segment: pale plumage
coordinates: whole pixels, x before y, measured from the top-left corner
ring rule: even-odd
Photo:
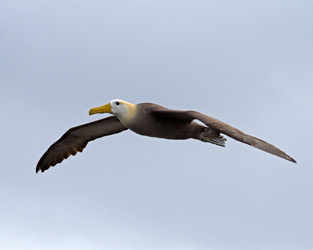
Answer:
[[[70,129],[57,141],[49,147],[39,161],[36,168],[36,172],[41,171],[43,172],[52,166],[54,166],[70,156],[82,151],[89,141],[105,136],[121,132],[125,130],[129,129],[136,133],[147,136],[169,139],[174,139],[181,140],[190,138],[212,143],[221,146],[225,146],[226,139],[219,134],[224,134],[234,139],[252,146],[287,160],[296,163],[294,159],[276,147],[258,138],[248,135],[237,129],[225,123],[196,111],[179,111],[168,109],[159,105],[150,103],[131,104],[122,100],[116,99],[105,105],[100,107],[89,110],[90,115],[98,113],[111,113],[113,116],[79,126]],[[195,120],[202,122],[205,126],[198,124]]]

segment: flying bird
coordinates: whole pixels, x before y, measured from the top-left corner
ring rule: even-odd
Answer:
[[[290,161],[296,163],[294,159],[276,147],[258,138],[248,135],[241,131],[223,122],[196,111],[181,111],[169,109],[159,105],[151,103],[145,103],[133,104],[119,99],[115,99],[102,106],[90,109],[89,115],[100,113],[109,113],[113,115],[103,119],[71,128],[57,141],[48,148],[39,161],[36,168],[36,172],[41,171],[43,172],[61,162],[70,156],[82,151],[90,141],[106,136],[118,133],[128,129],[136,133],[141,135],[160,138],[182,140],[191,138],[224,147],[226,139],[220,134],[224,134],[236,140],[247,144],[269,153]],[[196,120],[201,121],[204,125],[197,123]]]

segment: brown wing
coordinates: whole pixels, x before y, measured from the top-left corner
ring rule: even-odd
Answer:
[[[248,135],[241,131],[223,122],[203,114],[195,111],[182,111],[168,110],[164,111],[160,110],[161,111],[152,111],[152,115],[160,117],[168,117],[185,120],[186,121],[191,121],[195,119],[200,121],[209,127],[213,128],[221,133],[225,134],[229,136],[234,139],[252,146],[264,151],[285,159],[295,163],[297,162],[294,159],[276,147],[262,140],[252,136]]]
[[[78,152],[82,152],[88,143],[88,142],[104,136],[105,136],[121,132],[127,129],[115,116],[111,116],[106,118],[93,122],[74,127],[70,129],[57,141],[48,148],[39,161],[36,168],[36,172],[40,171],[44,172],[44,171],[68,158],[70,155],[74,155]]]

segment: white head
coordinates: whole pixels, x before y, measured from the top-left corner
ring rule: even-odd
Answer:
[[[133,117],[135,113],[136,105],[130,103],[119,99],[114,99],[107,104],[99,107],[90,109],[89,114],[90,115],[92,115],[98,113],[109,113],[113,114],[119,118],[122,122],[125,121],[125,122]]]
[[[129,113],[130,106],[128,102],[119,99],[115,99],[111,101],[109,103],[111,107],[111,113],[117,116],[117,117],[122,116],[123,116],[128,113]]]

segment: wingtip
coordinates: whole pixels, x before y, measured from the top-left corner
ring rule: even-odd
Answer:
[[[297,161],[295,159],[283,152],[284,155],[280,156],[283,158],[295,164],[297,164]]]
[[[42,157],[37,164],[36,169],[36,174],[40,171],[42,171],[43,172],[42,168],[43,170],[42,161]]]
[[[293,162],[295,164],[297,164],[297,161],[293,159],[290,161]]]
[[[297,161],[288,155],[283,156],[285,157],[280,156],[283,158],[295,164],[297,164]]]
[[[35,172],[36,170],[36,175],[38,173],[40,169],[39,164],[37,164],[36,168]]]
[[[43,172],[45,171],[41,169],[42,168],[36,167],[36,173],[37,175],[40,171]]]
[[[40,162],[39,162],[36,167],[36,174],[40,172],[42,172],[42,173],[48,169],[48,168],[50,168],[45,165],[40,164]]]

